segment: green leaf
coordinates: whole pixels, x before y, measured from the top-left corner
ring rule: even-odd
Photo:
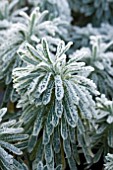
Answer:
[[[66,121],[64,116],[63,114],[61,121],[61,135],[64,141],[65,140],[66,140],[68,136],[68,130]]]
[[[47,88],[49,81],[50,81],[51,73],[47,73],[44,78],[43,78],[39,84],[38,89],[38,91],[40,94],[44,92]]]
[[[64,96],[64,92],[63,83],[60,75],[56,75],[55,78],[55,95],[57,100],[62,100],[62,99]]]
[[[67,140],[63,140],[63,144],[65,153],[67,158],[70,158],[72,154],[71,152],[71,148],[69,139],[65,139]]]
[[[46,162],[49,163],[52,161],[53,157],[53,153],[51,143],[50,142],[44,146],[45,156]]]
[[[36,136],[32,136],[31,134],[28,144],[28,152],[31,153],[33,149],[36,144],[37,141],[37,137]]]
[[[50,63],[53,63],[52,59],[50,55],[48,46],[47,42],[45,38],[43,38],[42,41],[43,51],[45,58],[47,58]]]
[[[71,158],[68,158],[68,162],[69,164],[70,170],[77,170],[76,162],[75,161],[73,157],[69,157]]]
[[[48,87],[47,88],[43,95],[42,101],[44,105],[46,105],[50,102],[53,88],[54,84],[53,81],[49,81]]]
[[[7,149],[15,154],[20,155],[22,155],[22,151],[13,145],[8,143],[9,142],[5,142],[0,140],[0,144],[3,148]]]
[[[57,126],[54,130],[53,141],[53,145],[55,153],[59,153],[60,151],[60,146],[61,148],[60,143],[60,136],[59,127]]]
[[[62,99],[61,101],[59,100],[55,100],[55,112],[58,117],[61,118],[63,111]]]

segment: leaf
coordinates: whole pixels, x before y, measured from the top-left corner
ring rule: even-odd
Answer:
[[[10,170],[9,169],[13,164],[13,157],[9,154],[2,148],[0,146],[0,158],[3,163],[3,165],[6,169]]]
[[[42,144],[42,140],[39,139],[38,141],[39,143],[38,148],[36,152],[36,157],[35,161],[40,162],[38,161],[42,160],[43,155],[44,153],[43,154],[44,150],[44,145]]]
[[[44,109],[40,110],[39,114],[38,114],[34,124],[33,133],[32,132],[33,136],[37,136],[38,136],[38,135],[42,127],[43,117],[43,110]]]
[[[47,134],[46,129],[44,129],[43,134],[43,143],[44,145],[48,144],[50,140],[50,136]]]
[[[72,154],[71,152],[71,148],[69,139],[65,139],[67,140],[63,140],[63,144],[65,153],[66,154],[66,158],[70,158]]]
[[[8,136],[0,135],[0,139],[4,141],[10,142],[21,141],[27,139],[29,136],[26,134],[17,134],[19,135],[13,134],[15,135],[11,134],[13,135],[6,135]]]
[[[53,81],[50,81],[44,94],[43,95],[42,101],[44,105],[46,105],[50,102],[53,88],[54,84]]]
[[[43,51],[45,58],[47,58],[50,63],[53,63],[53,61],[50,55],[48,46],[47,42],[45,38],[43,38],[42,41]]]
[[[73,128],[70,126],[69,125],[68,132],[69,132],[69,136],[71,143],[75,143],[76,139],[75,134],[75,128]]]
[[[77,170],[77,168],[75,160],[74,161],[73,157],[72,157],[68,158],[68,160],[69,166],[71,170]]]
[[[64,96],[64,92],[63,83],[60,75],[56,75],[55,78],[55,95],[57,100],[62,100],[62,99]]]
[[[63,112],[63,108],[62,101],[58,100],[55,100],[55,112],[58,117],[61,118]]]
[[[48,10],[45,10],[45,12],[44,10],[38,18],[38,24],[42,23],[44,19],[47,15],[48,14]]]
[[[67,52],[65,51],[69,51],[68,50],[73,43],[71,42],[69,42],[66,46],[62,46],[60,51],[60,47],[59,46],[59,50],[58,48],[59,52],[56,54],[58,54],[57,58],[61,57],[61,56]]]
[[[76,161],[79,166],[80,164],[80,160],[79,153],[78,152],[76,143],[72,143],[72,148],[73,156]]]
[[[78,140],[79,144],[82,148],[85,158],[87,162],[87,163],[91,163],[92,157],[92,153],[90,147],[89,149],[89,145],[88,148],[84,141],[82,134],[78,134]]]
[[[4,108],[0,109],[0,123],[2,119],[2,118],[6,113],[7,112],[7,108]]]
[[[66,121],[64,116],[63,114],[61,121],[61,135],[64,141],[65,140],[66,140],[68,136],[68,130]]]
[[[42,79],[42,76],[38,76],[38,73],[34,79],[33,77],[31,84],[29,86],[28,91],[29,89],[28,94],[29,94],[33,92],[37,87],[40,80],[41,77]]]
[[[65,83],[65,84],[67,88],[68,94],[69,96],[67,97],[71,98],[73,104],[74,102],[77,106],[79,103],[79,96],[78,98],[77,93],[73,86],[71,82],[66,80]]]
[[[69,100],[68,96],[65,95],[65,112],[64,112],[66,116],[67,122],[68,122],[70,126],[75,127],[76,127],[78,120],[78,114],[75,104],[74,106],[70,100]]]
[[[64,114],[65,116],[68,124],[72,127],[75,128],[76,126],[76,124],[73,120],[71,116],[69,111],[65,105]]]
[[[59,122],[59,118],[56,114],[55,109],[53,109],[52,120],[52,122],[51,122],[54,127],[56,127],[57,126]]]
[[[38,88],[38,91],[40,94],[44,92],[47,88],[49,81],[50,81],[51,73],[47,73],[43,79],[41,81]]]
[[[21,161],[21,162],[15,160],[17,159],[14,159],[14,167],[18,168],[16,169],[24,170],[28,170],[27,166]]]
[[[26,46],[31,55],[37,60],[39,60],[41,63],[41,61],[45,61],[46,63],[47,59],[43,57],[40,53],[38,49],[36,50],[34,47],[27,43]]]
[[[36,66],[37,64],[37,62],[31,58],[27,56],[26,56],[24,53],[21,57],[24,62],[28,64],[30,64]],[[20,52],[19,50],[18,52]]]
[[[14,128],[10,127],[12,128],[4,128],[0,129],[0,134],[17,134],[23,132],[23,128]]]
[[[22,151],[13,145],[8,143],[9,142],[0,141],[0,145],[5,148],[14,153],[18,155],[21,155],[22,153]]]
[[[101,156],[103,152],[103,148],[101,146],[95,155],[93,159],[93,163],[97,163],[100,159]]]
[[[108,134],[107,138],[109,147],[113,148],[113,130],[111,129],[108,130]]]
[[[44,146],[45,156],[46,162],[49,163],[51,162],[53,158],[53,154],[52,147],[50,143],[50,141],[48,144]]]
[[[54,130],[53,141],[53,145],[55,153],[59,153],[60,151],[60,146],[61,148],[60,143],[60,135],[58,125]]]
[[[31,134],[28,144],[28,152],[31,153],[34,147],[35,146],[37,141],[37,137],[32,135]]]

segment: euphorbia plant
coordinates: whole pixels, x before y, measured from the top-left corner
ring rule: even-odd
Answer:
[[[94,69],[89,66],[85,66],[85,62],[77,62],[80,58],[84,57],[85,53],[81,55],[76,55],[68,61],[66,61],[66,52],[72,44],[71,42],[65,45],[63,41],[60,42],[54,55],[50,53],[47,41],[43,37],[42,43],[37,45],[36,49],[31,45],[27,43],[24,48],[20,48],[18,52],[21,59],[25,64],[23,67],[15,68],[13,72],[13,77],[14,87],[18,93],[22,97],[18,103],[17,107],[22,108],[23,112],[20,120],[20,124],[24,126],[26,130],[30,135],[28,146],[28,151],[34,153],[31,159],[35,159],[33,165],[33,169],[39,168],[44,168],[53,170],[56,165],[57,169],[61,164],[64,170],[67,162],[68,162],[70,169],[76,169],[76,161],[78,164],[80,163],[78,151],[78,146],[81,147],[88,164],[93,156],[90,147],[90,138],[88,138],[88,129],[93,130],[93,119],[95,116],[95,103],[92,98],[92,94],[98,95],[96,88],[96,86],[93,81],[85,77],[83,73],[85,71],[87,76]]]

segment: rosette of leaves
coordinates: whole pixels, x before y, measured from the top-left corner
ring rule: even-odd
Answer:
[[[85,52],[87,53],[83,59],[83,60],[86,64],[87,65],[94,67],[94,71],[89,75],[89,78],[93,80],[97,86],[100,93],[105,93],[108,98],[112,98],[113,94],[112,96],[113,86],[112,87],[113,82],[113,66],[112,68],[113,60],[113,52],[107,50],[109,49],[109,48],[113,43],[112,41],[108,43],[104,43],[101,38],[100,36],[91,36],[91,40],[90,43],[92,47],[91,48],[82,48],[80,49],[82,50],[76,51],[81,54]],[[73,55],[69,57],[73,58]]]
[[[113,101],[108,100],[105,96],[106,95],[102,94],[101,97],[97,97],[96,100],[97,101],[96,106],[97,112],[96,125],[97,123],[96,129],[96,133],[92,139],[93,144],[92,146],[96,149],[98,150],[96,154],[95,155],[93,162],[94,163],[98,162],[100,158],[103,154],[104,157],[107,153],[113,153]]]
[[[14,145],[17,143],[22,143],[22,141],[27,139],[28,137],[28,135],[24,134],[20,134],[23,132],[23,128],[19,128],[15,126],[16,124],[16,120],[12,119],[14,120],[4,121],[2,122],[3,117],[5,114],[7,110],[6,108],[2,108],[1,110],[0,108],[0,169],[3,170],[12,170],[10,169],[26,170],[27,168],[22,161],[21,163],[14,158],[14,154],[19,156],[22,155],[22,151]]]
[[[113,154],[108,153],[106,157],[105,155],[105,165],[104,163],[105,168],[103,169],[108,170],[112,170],[113,168]]]
[[[23,113],[20,119],[20,122],[31,135],[28,145],[28,151],[33,153],[32,158],[36,158],[33,164],[33,169],[49,169],[54,170],[54,166],[58,167],[56,169],[62,165],[62,169],[65,169],[66,163],[64,162],[68,162],[70,169],[76,169],[76,161],[78,164],[80,163],[78,151],[78,147],[82,148],[82,152],[83,152],[88,163],[90,162],[93,155],[90,149],[90,139],[88,136],[88,131],[93,129],[93,119],[95,116],[95,103],[92,98],[92,93],[97,95],[96,85],[92,81],[81,74],[83,72],[89,72],[93,71],[93,68],[89,66],[85,66],[85,62],[78,62],[78,59],[83,57],[85,54],[75,56],[67,62],[65,53],[69,48],[72,43],[65,45],[63,41],[60,42],[57,48],[56,54],[54,56],[50,53],[47,42],[45,38],[42,39],[42,44],[39,44],[36,49],[32,46],[30,44],[26,44],[26,48],[22,49],[18,51],[21,58],[27,65],[20,68],[15,68],[13,71],[13,77],[14,87],[18,93],[22,97],[18,103],[17,107],[22,107]]]
[[[62,39],[67,42],[69,41],[68,36],[70,30],[71,24],[72,19],[71,14],[70,8],[68,3],[67,0],[42,0],[44,1],[40,0],[34,1],[29,0],[29,2],[30,2],[36,6],[38,5],[39,6],[41,11],[48,10],[49,12],[47,16],[46,15],[46,19],[48,19],[52,21],[53,23],[54,21],[54,25],[56,25],[58,29],[56,31],[58,38],[59,36],[61,40]],[[64,5],[61,5],[62,4]]]
[[[94,25],[100,25],[100,23],[108,21],[106,22],[108,22],[112,24],[113,24],[113,19],[112,21],[113,13],[113,1],[103,0],[97,1],[99,0],[80,0],[82,1],[76,0],[77,1],[73,0],[68,0],[68,1],[70,5],[70,6],[75,13],[76,15],[76,13],[83,14],[86,16],[84,17],[89,17],[90,19],[90,21],[92,21]]]
[[[29,17],[25,12],[21,12],[21,16],[22,15],[24,19],[24,23],[17,23],[12,25],[11,28],[6,31],[4,31],[3,38],[3,42],[0,46],[0,59],[1,57],[0,64],[0,80],[5,82],[6,85],[10,84],[12,81],[12,71],[15,67],[23,65],[19,58],[17,54],[17,51],[20,46],[24,46],[22,45],[26,42],[29,42],[33,44],[41,42],[40,41],[40,40],[43,36],[50,40],[51,44],[53,44],[53,46],[58,43],[58,39],[56,37],[56,39],[53,43],[53,38],[51,37],[55,35],[55,33],[56,26],[54,26],[52,22],[53,21],[43,21],[48,12],[46,11],[45,11],[42,13],[39,12],[39,8],[36,8],[31,14]],[[11,95],[11,100],[15,102],[16,98],[13,98],[13,92]],[[10,90],[10,86],[8,86],[8,91]]]

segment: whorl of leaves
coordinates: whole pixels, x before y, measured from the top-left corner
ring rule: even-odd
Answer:
[[[20,170],[25,170],[25,168],[24,164],[17,161],[13,156],[13,154],[20,155],[22,155],[22,151],[13,144],[20,143],[21,145],[22,140],[26,140],[28,137],[28,135],[24,134],[20,134],[23,132],[23,128],[19,128],[15,126],[16,124],[16,120],[10,120],[6,122],[4,121],[2,122],[3,117],[5,114],[7,110],[6,108],[2,108],[1,110],[0,108],[0,166],[1,170],[4,170],[5,167],[5,170],[17,169]]]
[[[82,76],[82,72],[89,72],[93,71],[93,68],[89,66],[85,66],[85,62],[76,62],[85,55],[83,54],[80,56],[76,55],[71,59],[67,63],[65,53],[69,48],[72,43],[71,42],[65,45],[63,41],[60,42],[57,48],[56,54],[53,56],[50,52],[45,38],[42,40],[42,44],[37,45],[37,49],[30,45],[31,44],[26,44],[26,48],[18,50],[18,52],[21,58],[27,65],[20,68],[15,68],[13,72],[13,77],[14,87],[21,97],[21,99],[17,106],[23,108],[23,113],[21,117],[20,121],[28,131],[29,127],[31,130],[31,121],[33,126],[32,129],[32,133],[29,141],[28,148],[29,152],[38,150],[36,156],[35,160],[36,166],[43,167],[42,162],[46,161],[46,165],[48,169],[54,169],[54,160],[57,166],[61,163],[64,169],[65,163],[65,155],[69,165],[71,169],[76,168],[76,162],[79,163],[79,159],[77,145],[77,140],[79,146],[82,147],[83,152],[88,163],[90,162],[93,155],[90,149],[90,141],[86,139],[88,139],[88,134],[85,133],[87,128],[91,129],[93,122],[92,120],[95,115],[94,102],[91,95],[92,93],[96,95],[98,94],[96,87],[92,80],[90,80],[84,76]],[[37,138],[42,141],[39,147],[43,150],[40,152],[38,148],[35,148],[40,142],[37,145]],[[57,163],[58,156],[62,157]],[[43,153],[45,153],[43,158],[42,155]],[[75,138],[76,134],[78,139]]]
[[[113,62],[113,52],[111,51],[107,51],[108,49],[113,43],[112,41],[108,43],[104,43],[101,38],[101,36],[90,36],[91,39],[90,43],[92,47],[91,48],[84,48],[84,47],[77,51],[78,54],[86,53],[85,57],[81,60],[83,61],[87,64],[85,65],[91,66],[95,69],[94,70],[89,76],[89,78],[93,80],[97,86],[99,91],[102,93],[106,94],[108,98],[112,98],[113,97],[112,93],[113,89],[112,83],[113,85],[113,66],[112,68]],[[73,55],[72,55],[69,57],[73,58]]]
[[[39,1],[31,1],[32,4],[34,2],[34,6],[38,5],[39,6],[41,11],[48,10],[49,12],[47,16],[46,14],[46,19],[47,19],[51,20],[54,24],[55,25],[57,26],[57,30],[56,31],[57,37],[61,37],[59,38],[67,42],[69,41],[69,33],[71,25],[72,18],[71,15],[71,11],[68,3],[67,0],[52,0],[54,1],[48,0],[37,0]],[[64,5],[61,5],[62,4]]]

